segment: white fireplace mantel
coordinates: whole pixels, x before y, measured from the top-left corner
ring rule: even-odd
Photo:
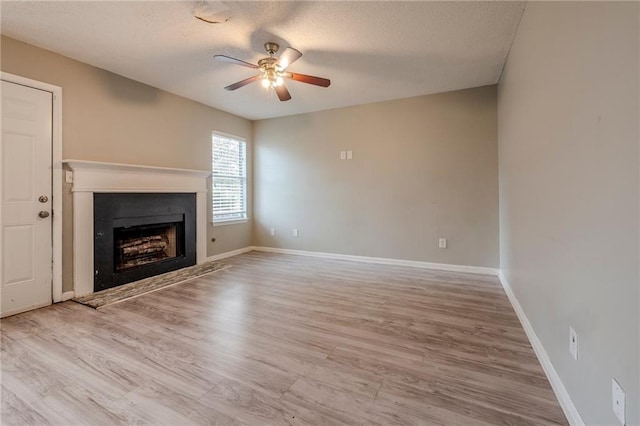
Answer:
[[[63,160],[73,172],[73,253],[74,291],[76,297],[93,293],[94,281],[94,263],[93,194],[97,192],[102,193],[120,193],[124,192],[143,193],[147,192],[180,193],[196,193],[196,263],[203,263],[206,258],[206,220],[207,216],[206,205],[207,179],[211,173],[210,171],[169,168],[76,160]]]

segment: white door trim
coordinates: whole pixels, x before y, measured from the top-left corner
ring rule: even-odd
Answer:
[[[9,82],[53,93],[52,142],[52,209],[54,214],[52,216],[52,240],[53,247],[52,282],[52,298],[54,303],[59,302],[63,300],[62,288],[62,231],[63,215],[62,198],[63,194],[62,167],[62,88],[57,86],[23,77],[4,72],[0,72],[0,79]]]

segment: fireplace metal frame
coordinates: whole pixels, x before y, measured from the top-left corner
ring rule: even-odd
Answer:
[[[94,288],[95,292],[196,264],[196,193],[94,193]],[[146,224],[175,223],[182,217],[184,224],[180,242],[183,246],[182,255],[118,272],[115,267],[114,229],[129,226],[138,226]]]

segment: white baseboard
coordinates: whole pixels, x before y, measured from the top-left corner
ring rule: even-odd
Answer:
[[[242,248],[222,253],[205,258],[205,262],[219,260],[234,256],[248,252],[253,250],[255,248],[251,246],[247,246],[247,247]]]
[[[520,322],[549,381],[563,411],[570,425],[575,426],[584,426],[585,424],[553,365],[547,353],[517,299],[506,279],[500,270],[498,276],[506,294],[518,317]]]
[[[251,249],[258,251],[305,256],[343,260],[390,265],[403,266],[458,272],[472,273],[490,275],[498,275],[498,269],[486,267],[482,267],[459,265],[435,263],[416,261],[397,259],[372,257],[308,251],[297,250],[269,247],[255,246]]]
[[[62,293],[62,299],[61,299],[63,302],[69,300],[73,299],[75,296],[75,292],[73,291],[69,291]]]

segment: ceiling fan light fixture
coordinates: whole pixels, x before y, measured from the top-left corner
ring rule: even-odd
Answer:
[[[265,72],[262,78],[262,86],[267,89],[272,88],[281,87],[284,83],[284,79],[279,73],[275,72]]]

